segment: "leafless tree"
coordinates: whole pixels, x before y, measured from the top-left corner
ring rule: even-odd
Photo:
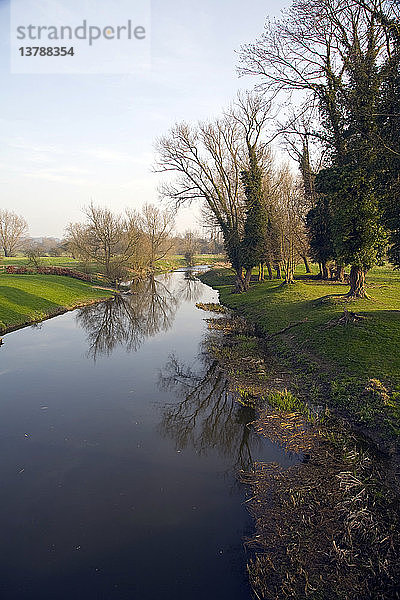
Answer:
[[[184,234],[183,241],[183,247],[186,264],[190,267],[194,265],[195,255],[198,250],[198,236],[195,231],[190,230],[186,230]]]
[[[277,241],[279,245],[278,250],[284,274],[284,282],[288,284],[294,283],[294,272],[296,266],[305,253],[308,246],[304,221],[304,194],[301,183],[290,171],[289,167],[285,166],[280,169],[276,176],[275,191],[273,197],[271,209],[279,234]]]
[[[156,148],[158,157],[155,169],[158,172],[171,172],[178,175],[177,181],[162,186],[162,195],[178,206],[199,200],[204,203],[208,225],[219,227],[223,234],[226,251],[236,273],[236,286],[238,290],[244,289],[244,280],[242,270],[241,242],[243,234],[246,209],[241,182],[241,173],[248,161],[248,144],[257,144],[269,117],[271,103],[261,99],[255,100],[249,95],[240,97],[235,105],[220,118],[213,121],[199,123],[194,126],[184,123],[175,125],[168,134],[157,141]]]
[[[21,243],[22,239],[26,235],[28,228],[26,220],[21,216],[7,210],[0,210],[0,247],[2,248],[5,257],[13,256]]]
[[[84,260],[93,261],[102,267],[108,280],[116,284],[126,275],[128,268],[133,266],[138,252],[138,243],[142,236],[139,216],[134,212],[129,212],[125,216],[115,215],[109,209],[97,207],[92,204],[85,209],[86,219],[85,223],[70,224],[67,229],[68,237],[75,256],[79,256]]]
[[[174,211],[167,209],[162,209],[152,204],[145,204],[142,210],[140,223],[142,231],[144,235],[144,241],[146,252],[146,261],[151,268],[154,269],[155,263],[165,257],[171,250],[173,246],[173,241],[171,236],[175,222],[175,215]]]
[[[259,40],[242,48],[240,73],[260,76],[260,88],[293,94],[292,99],[316,104],[321,114],[320,127],[312,133],[333,149],[337,155],[343,154],[345,145],[345,84],[348,80],[350,68],[355,55],[361,54],[370,55],[375,64],[381,63],[391,50],[387,27],[377,19],[377,14],[382,14],[385,4],[385,16],[390,17],[396,15],[396,3],[388,0],[295,0],[280,20],[266,23],[264,33]]]

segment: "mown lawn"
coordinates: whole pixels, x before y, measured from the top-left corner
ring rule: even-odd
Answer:
[[[377,267],[368,274],[368,290],[371,300],[346,301],[343,296],[348,290],[348,285],[305,279],[302,270],[297,274],[299,278],[294,285],[284,286],[276,280],[253,284],[248,292],[243,294],[232,294],[233,273],[226,269],[211,271],[202,276],[202,280],[219,290],[221,303],[236,310],[255,323],[265,335],[270,336],[293,324],[298,324],[286,332],[272,337],[272,344],[286,347],[287,354],[295,355],[299,362],[304,364],[304,371],[314,372],[316,379],[322,376],[330,385],[335,401],[343,407],[351,409],[364,422],[370,421],[374,410],[381,410],[384,404],[390,406],[400,428],[400,273],[389,267]],[[334,323],[343,313],[345,308],[367,318],[357,322],[346,325]],[[364,392],[369,380],[378,380],[391,390],[390,400],[379,392]]]
[[[38,321],[63,309],[68,309],[80,304],[94,300],[109,297],[110,293],[105,290],[95,289],[90,285],[68,277],[44,275],[0,275],[0,333],[10,327],[16,327],[34,321]]]

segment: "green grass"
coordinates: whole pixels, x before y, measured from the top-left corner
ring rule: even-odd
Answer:
[[[83,263],[79,260],[68,256],[53,257],[45,256],[39,258],[39,265],[45,267],[54,266],[68,268],[77,271],[93,274],[103,272],[101,266],[94,263]],[[16,266],[33,266],[27,257],[23,256],[19,256],[15,257],[0,257],[0,274],[1,272],[1,267],[9,265]]]
[[[39,321],[63,309],[67,309],[94,300],[109,297],[110,293],[104,290],[95,289],[90,285],[68,277],[64,277],[44,275],[0,275],[0,333],[6,329],[21,326],[30,322]]]
[[[156,273],[161,273],[173,270],[184,267],[187,267],[187,264],[183,255],[171,255],[156,262]],[[223,256],[219,255],[214,255],[205,254],[201,255],[195,255],[195,266],[204,265],[211,265],[217,262],[221,262],[226,260]]]
[[[272,337],[272,343],[288,356],[296,356],[297,362],[303,365],[303,371],[308,373],[310,379],[323,378],[332,390],[332,402],[353,413],[362,423],[376,426],[379,411],[392,413],[391,427],[400,427],[399,393],[395,391],[400,389],[400,273],[389,266],[374,268],[367,276],[369,300],[346,301],[343,296],[349,290],[347,285],[299,278],[294,285],[283,286],[280,281],[275,280],[252,284],[250,290],[243,294],[232,294],[233,273],[227,269],[211,271],[202,276],[202,280],[219,290],[221,303],[236,310],[256,324],[263,334],[270,336],[295,323],[304,322],[282,334]],[[328,326],[329,322],[343,315],[344,307],[367,318],[355,324]],[[390,391],[390,401],[376,390],[365,390],[369,379],[381,381]],[[297,276],[304,277],[304,269],[299,269]]]
[[[64,267],[80,271],[94,273],[102,271],[101,267],[93,263],[88,263],[83,265],[81,261],[68,256],[52,257],[40,257],[40,264],[43,266],[55,266]],[[170,255],[156,263],[156,273],[161,273],[187,266],[183,255]],[[214,264],[225,260],[223,256],[219,255],[210,255],[204,254],[202,255],[196,255],[195,260],[196,265]],[[24,266],[29,265],[29,259],[24,256],[16,256],[18,257],[0,258],[0,266],[5,265]]]
[[[40,261],[43,266],[54,266],[65,267],[73,269],[77,269],[78,265],[82,263],[78,260],[68,256],[61,256],[57,257],[43,256],[45,257],[40,257]],[[23,266],[29,264],[29,259],[24,256],[18,256],[16,257],[3,257],[0,263],[0,265],[6,265]]]

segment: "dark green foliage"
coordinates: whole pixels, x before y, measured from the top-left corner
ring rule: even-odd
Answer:
[[[323,264],[334,259],[334,250],[332,236],[332,213],[328,195],[325,193],[321,193],[315,207],[310,210],[307,216],[306,223],[309,237],[310,251],[311,258],[317,263]],[[321,180],[323,179],[324,171],[321,174]]]
[[[377,196],[374,184],[374,174],[363,161],[360,154],[357,162],[353,161],[349,152],[348,159],[349,163],[323,170],[317,177],[317,189],[323,194],[316,209],[320,230],[320,237],[315,240],[321,253],[325,250],[326,259],[333,258],[337,259],[343,264],[351,264],[363,270],[368,270],[382,258],[387,242],[387,234],[381,223],[381,215]],[[316,212],[310,211],[309,220],[311,214],[311,222]]]
[[[241,177],[244,188],[246,203],[246,217],[244,227],[244,238],[242,244],[242,254],[243,266],[247,269],[251,268],[256,265],[265,260],[267,231],[268,229],[268,217],[263,195],[263,172],[259,165],[256,150],[252,147],[249,151],[249,165],[248,169],[242,172]]]
[[[378,129],[377,144],[379,148],[379,153],[377,162],[378,182],[384,222],[386,226],[390,231],[390,241],[389,258],[396,267],[400,267],[400,126],[400,43],[399,24],[397,27],[393,25],[390,29],[394,44],[394,51],[385,66],[386,70],[379,101],[377,121]]]
[[[378,115],[384,77],[383,67],[377,64],[373,26],[366,31],[369,41],[363,51],[357,44],[350,50],[347,65],[348,80],[342,86],[338,105],[341,109],[341,145],[336,145],[330,166],[318,174],[316,183],[318,191],[323,194],[323,206],[319,209],[314,209],[309,217],[311,226],[318,212],[320,232],[324,227],[325,242],[311,238],[319,250],[329,248],[332,242],[331,255],[342,264],[351,264],[354,282],[351,278],[351,295],[364,295],[363,282],[364,273],[381,260],[385,253],[388,237],[383,219],[382,200],[382,189],[379,185],[379,149],[377,144],[378,132]],[[334,123],[331,122],[332,137],[335,137]],[[357,290],[354,281],[358,278]],[[324,207],[327,211],[323,216]]]

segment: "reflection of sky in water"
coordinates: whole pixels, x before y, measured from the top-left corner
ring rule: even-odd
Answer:
[[[244,600],[251,597],[247,588],[242,540],[252,523],[243,504],[245,490],[236,484],[235,469],[254,459],[291,461],[270,443],[254,436],[246,424],[252,416],[231,400],[223,375],[212,361],[201,353],[207,314],[195,308],[195,301],[215,302],[218,294],[182,272],[147,281],[131,296],[64,315],[45,322],[41,328],[27,328],[4,336],[4,344],[0,349],[0,428],[2,492],[0,503],[1,598],[90,599],[108,598],[149,600],[174,598]]]

